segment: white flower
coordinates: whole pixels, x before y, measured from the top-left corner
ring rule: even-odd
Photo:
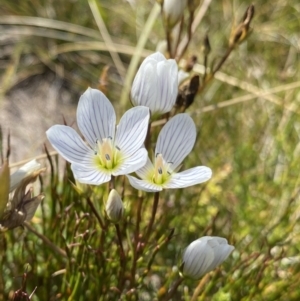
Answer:
[[[9,169],[7,161],[4,163],[0,170],[0,180],[1,184],[0,189],[0,232],[20,226],[26,221],[30,221],[35,213],[44,196],[40,194],[34,197],[32,195],[33,188],[26,189],[28,185],[36,180],[37,178],[45,169],[40,167],[40,164],[35,161],[37,160],[32,160],[23,166],[9,177]]]
[[[122,219],[124,212],[124,206],[120,196],[116,190],[114,189],[112,189],[109,194],[108,199],[106,205],[106,212],[108,217],[112,222],[117,223]]]
[[[34,159],[24,165],[10,176],[10,191],[13,191],[23,179],[27,177],[27,176],[40,169],[41,165]]]
[[[74,129],[68,126],[60,125],[52,126],[47,132],[47,136],[52,145],[66,160],[70,162],[75,179],[81,183],[97,185],[107,182],[111,179],[111,175],[116,176],[131,173],[144,166],[147,159],[147,153],[146,149],[142,147],[147,132],[149,119],[149,109],[145,107],[136,107],[129,110],[123,115],[116,130],[116,116],[112,105],[103,93],[98,90],[89,88],[80,98],[77,110],[77,119],[78,127],[90,146],[90,147],[84,142]]]
[[[191,117],[186,114],[178,114],[167,122],[160,132],[156,146],[155,153],[155,159],[154,166],[148,157],[147,165],[136,171],[141,180],[131,176],[127,176],[132,186],[143,191],[154,192],[170,188],[183,188],[204,182],[211,178],[212,172],[210,168],[203,166],[195,167],[182,172],[176,172],[179,168],[182,161],[190,152],[194,145],[196,137],[196,130],[195,125]]]
[[[230,254],[235,248],[231,245],[230,246],[225,238],[217,237],[205,236],[194,241],[188,246],[184,252],[183,257],[183,275],[194,279],[198,279],[205,274],[213,270],[224,261],[225,261]]]
[[[142,105],[150,108],[152,114],[157,113],[163,114],[171,111],[176,101],[178,90],[178,68],[175,60],[171,59],[166,59],[160,52],[156,52],[145,59],[141,65],[135,77],[131,91],[131,98],[132,102],[135,106]]]
[[[182,18],[185,6],[186,6],[186,0],[164,0],[163,5],[163,13],[165,20],[167,26],[171,28]]]

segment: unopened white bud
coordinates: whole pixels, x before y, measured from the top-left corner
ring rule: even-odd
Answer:
[[[182,18],[184,10],[186,6],[187,2],[186,0],[164,0],[163,5],[163,13],[166,24],[169,28],[173,28],[179,21]]]
[[[141,65],[135,77],[131,91],[131,99],[134,106],[145,106],[149,108],[152,114],[157,113],[163,114],[171,111],[176,101],[178,90],[178,69],[176,61],[172,59],[166,59],[163,54],[156,52],[145,59]]]
[[[114,189],[112,189],[109,194],[107,203],[106,204],[106,212],[109,219],[114,223],[118,223],[122,219],[124,212],[124,206],[120,196],[116,190]]]
[[[213,270],[224,261],[225,261],[230,254],[235,248],[231,245],[230,246],[225,238],[217,237],[206,236],[194,241],[188,246],[184,252],[183,257],[183,269],[182,271],[183,275],[194,279],[198,279],[205,274]]]
[[[34,159],[24,165],[10,176],[10,191],[13,191],[19,184],[23,179],[32,174],[36,171],[40,169],[41,165]]]

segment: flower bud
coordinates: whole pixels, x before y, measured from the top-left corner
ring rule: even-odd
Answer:
[[[171,111],[175,103],[178,91],[178,68],[175,60],[171,59],[166,59],[160,52],[156,52],[145,59],[141,65],[135,77],[131,91],[131,99],[134,106],[145,106],[150,108],[152,114],[158,113],[163,114]]]
[[[31,183],[35,181],[40,174],[46,168],[40,168],[40,164],[33,160],[21,167],[20,169],[10,176],[10,185],[9,192],[7,190],[6,197],[3,193],[3,189],[0,190],[1,203],[0,222],[0,231],[4,231],[15,228],[15,227],[22,226],[25,221],[30,221],[35,213],[37,208],[43,199],[45,197],[41,194],[34,197],[32,195],[32,188],[27,190],[27,186]],[[4,199],[8,200],[7,201],[4,211],[3,212],[2,204]],[[2,167],[0,175],[0,179],[4,180],[3,177]],[[9,197],[9,193],[13,193],[10,195]]]
[[[172,29],[179,21],[182,18],[184,10],[186,6],[186,0],[164,0],[163,5],[163,14],[166,25],[169,29]]]
[[[234,248],[231,244],[230,246],[225,238],[217,237],[206,236],[194,241],[188,246],[184,252],[183,257],[183,266],[182,271],[183,275],[194,279],[198,279],[205,274],[213,270],[225,260],[234,249]]]
[[[35,160],[31,160],[31,161],[27,163],[24,165],[10,176],[10,191],[13,191],[20,183],[23,179],[32,174],[36,171],[39,170],[41,165]]]
[[[107,203],[106,204],[106,212],[109,219],[114,223],[118,223],[122,219],[124,212],[124,206],[120,196],[116,190],[114,189],[112,189],[109,194]]]
[[[233,28],[229,39],[229,47],[233,47],[243,42],[249,35],[252,31],[251,27],[250,29],[250,24],[254,16],[255,9],[253,4],[251,4],[247,9],[244,15],[241,23],[235,28]]]

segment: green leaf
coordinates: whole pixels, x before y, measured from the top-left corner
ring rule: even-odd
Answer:
[[[8,163],[6,161],[1,168],[0,171],[0,214],[0,220],[2,216],[6,207],[8,200],[10,183],[10,179]]]

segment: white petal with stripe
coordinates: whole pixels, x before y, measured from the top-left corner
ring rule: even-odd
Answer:
[[[160,186],[145,180],[141,180],[136,178],[132,176],[127,175],[126,177],[127,177],[131,185],[135,188],[139,190],[145,191],[148,192],[157,192],[162,190],[162,187]]]
[[[114,176],[121,175],[129,174],[136,171],[138,169],[142,167],[146,164],[146,162],[148,155],[147,151],[144,147],[136,152],[131,156],[127,158],[126,159],[122,165],[115,171],[113,173]]]
[[[178,114],[168,121],[162,129],[158,137],[157,146],[156,144],[155,154],[162,154],[165,161],[172,164],[172,170],[176,169],[187,155],[190,153],[194,145],[196,137],[196,128],[194,123],[191,117],[187,114],[183,113],[184,114]]]
[[[116,117],[114,109],[112,105],[105,95],[100,91],[96,89],[88,88],[85,92],[80,98],[78,105],[77,112],[77,123],[79,128],[81,132],[88,142],[93,149],[98,138],[101,142],[105,138],[111,137],[113,140],[115,133]]]
[[[123,115],[117,128],[116,136],[115,141],[115,147],[119,148],[122,153],[122,155],[126,157],[130,156],[142,147],[148,130],[149,116],[149,109],[140,105],[139,107],[135,107],[129,110]]]
[[[196,279],[202,276],[208,271],[208,267],[212,264],[214,257],[214,253],[210,246],[206,242],[210,239],[205,237],[204,237],[193,242],[188,246],[183,255],[183,260],[184,264],[183,269],[183,273],[191,277]]]
[[[134,80],[131,91],[131,99],[134,105],[143,105],[149,107],[152,113],[158,113],[162,114],[170,111],[175,103],[178,90],[178,68],[175,60],[171,59],[166,59],[160,52],[156,52],[145,59],[141,65]]]
[[[47,137],[54,148],[64,159],[72,163],[90,164],[94,155],[94,153],[91,148],[88,147],[74,129],[68,126],[62,125],[53,125],[46,133]]]
[[[154,173],[154,167],[150,159],[149,158],[148,156],[147,159],[147,160],[145,165],[141,168],[136,171],[136,174],[142,179],[146,179],[147,177],[148,176]]]
[[[212,172],[210,168],[203,166],[199,166],[183,171],[184,172],[174,173],[172,174],[169,181],[163,185],[165,189],[166,188],[182,188],[191,186],[205,182],[211,178],[212,174]]]
[[[159,88],[159,92],[157,100],[157,111],[163,114],[171,111],[171,110],[175,104],[177,98],[178,90],[178,68],[176,62],[172,60],[158,62],[157,67],[157,73],[159,74],[160,80],[158,88]]]
[[[228,244],[227,240],[225,238],[217,237],[211,237],[214,239],[209,240],[208,243],[210,245],[214,252],[214,259],[210,266],[209,266],[208,270],[212,270],[213,269],[219,265],[224,261],[225,261],[230,254],[234,249],[234,247]]]
[[[110,181],[111,177],[110,173],[99,170],[97,170],[94,166],[90,164],[88,165],[84,165],[73,163],[71,166],[75,179],[84,184],[99,185],[107,182]]]

